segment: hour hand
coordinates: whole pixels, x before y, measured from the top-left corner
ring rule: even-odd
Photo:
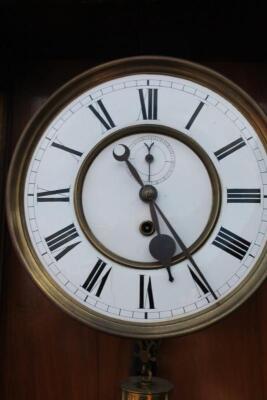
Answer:
[[[136,169],[129,160],[130,154],[130,150],[126,145],[122,144],[120,144],[124,149],[124,153],[120,154],[116,154],[114,150],[113,151],[113,157],[118,161],[125,161],[132,175],[139,184],[140,184],[143,188],[144,184],[137,170]]]

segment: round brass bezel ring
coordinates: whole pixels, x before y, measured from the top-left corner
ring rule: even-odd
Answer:
[[[267,276],[267,245],[262,251],[257,261],[250,272],[232,292],[206,309],[195,314],[167,321],[153,323],[149,322],[132,322],[105,316],[86,307],[68,294],[56,283],[45,269],[32,246],[27,230],[24,212],[24,192],[26,172],[35,148],[42,134],[56,116],[62,111],[65,106],[85,91],[109,80],[135,74],[159,74],[176,77],[193,81],[214,91],[228,100],[242,113],[257,133],[266,151],[267,148],[267,123],[266,116],[252,98],[236,85],[221,75],[203,66],[190,62],[173,58],[153,56],[123,59],[104,64],[83,73],[70,81],[53,94],[27,125],[18,143],[11,162],[7,183],[6,198],[7,217],[10,233],[15,247],[23,263],[36,283],[50,299],[65,311],[79,320],[93,327],[109,333],[136,338],[158,338],[185,334],[206,327],[224,317],[243,303],[259,286]]]
[[[215,167],[208,155],[201,147],[198,143],[188,136],[172,128],[156,124],[139,124],[120,129],[101,140],[90,152],[84,160],[78,172],[75,183],[74,190],[74,205],[77,219],[79,224],[88,240],[104,255],[112,260],[128,267],[144,269],[149,269],[164,268],[157,262],[139,262],[125,258],[111,251],[100,242],[93,233],[84,215],[82,200],[82,194],[84,179],[91,165],[100,152],[107,146],[119,139],[135,134],[159,134],[174,138],[189,147],[199,158],[203,164],[209,176],[210,182],[212,189],[212,205],[209,217],[205,227],[201,234],[189,248],[190,255],[194,253],[203,245],[210,235],[216,223],[219,214],[221,202],[221,187],[220,180]],[[172,258],[171,265],[175,265],[185,259],[184,253],[181,253]]]

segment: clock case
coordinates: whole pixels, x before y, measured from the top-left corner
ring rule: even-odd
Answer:
[[[109,333],[130,337],[141,338],[155,338],[186,334],[205,327],[224,317],[243,303],[259,286],[267,276],[267,262],[266,245],[255,265],[243,282],[227,296],[206,310],[201,311],[195,315],[183,317],[176,320],[153,323],[141,323],[122,321],[104,316],[87,308],[72,298],[59,287],[45,270],[32,247],[27,231],[24,213],[24,185],[27,168],[36,145],[42,133],[57,114],[70,102],[85,91],[107,81],[129,75],[150,73],[166,75],[187,79],[206,86],[231,102],[246,118],[256,131],[266,150],[267,122],[265,114],[250,96],[228,79],[210,69],[195,63],[174,58],[153,56],[120,59],[101,65],[84,72],[67,83],[54,93],[30,121],[23,132],[19,141],[12,159],[7,180],[6,201],[7,220],[13,243],[24,265],[36,283],[50,299],[68,313],[79,320],[93,327]]]

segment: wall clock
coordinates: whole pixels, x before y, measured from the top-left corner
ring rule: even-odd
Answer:
[[[10,168],[7,190],[7,211],[9,226],[16,249],[34,280],[51,299],[71,315],[94,327],[114,334],[144,338],[163,337],[187,333],[206,326],[228,314],[248,298],[266,277],[267,181],[266,156],[266,118],[254,101],[238,87],[220,75],[202,66],[182,60],[162,57],[136,57],[107,63],[83,73],[58,90],[28,124],[17,146]]]

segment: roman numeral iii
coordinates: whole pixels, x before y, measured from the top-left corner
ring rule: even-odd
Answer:
[[[212,244],[223,250],[229,254],[241,260],[243,259],[247,252],[251,244],[251,243],[235,234],[228,230],[222,227],[221,227],[219,232]]]
[[[88,277],[82,286],[83,288],[89,292],[94,292],[92,291],[96,290],[95,296],[100,297],[101,294],[108,278],[110,274],[112,268],[107,269],[107,265],[103,260],[99,259],[93,268]]]
[[[217,158],[219,161],[226,157],[245,146],[246,144],[242,137],[236,140],[218,150],[214,153]]]
[[[261,201],[261,190],[259,189],[227,189],[227,203],[260,203]]]
[[[145,275],[139,275],[139,308],[142,309],[148,308],[153,309],[155,308],[154,301],[152,286],[151,277],[148,278],[148,283],[146,287],[145,286]]]
[[[64,189],[63,189],[48,191],[47,190],[40,192],[37,193],[37,201],[40,202],[69,202],[70,199],[69,196],[70,189],[68,188]]]
[[[138,89],[140,102],[141,104],[141,108],[142,116],[144,120],[156,120],[158,116],[158,89],[154,89],[150,88],[146,90],[146,96],[144,93],[144,89]]]
[[[96,102],[97,103],[97,107],[96,109],[93,105],[89,105],[88,107],[101,123],[104,127],[107,131],[108,130],[112,128],[116,126],[115,125],[112,119],[104,105],[101,99]]]
[[[81,242],[80,241],[72,243],[66,246],[67,243],[71,242],[77,237],[79,237],[79,235],[73,223],[45,238],[45,240],[49,249],[52,253],[56,253],[55,258],[58,261]]]

